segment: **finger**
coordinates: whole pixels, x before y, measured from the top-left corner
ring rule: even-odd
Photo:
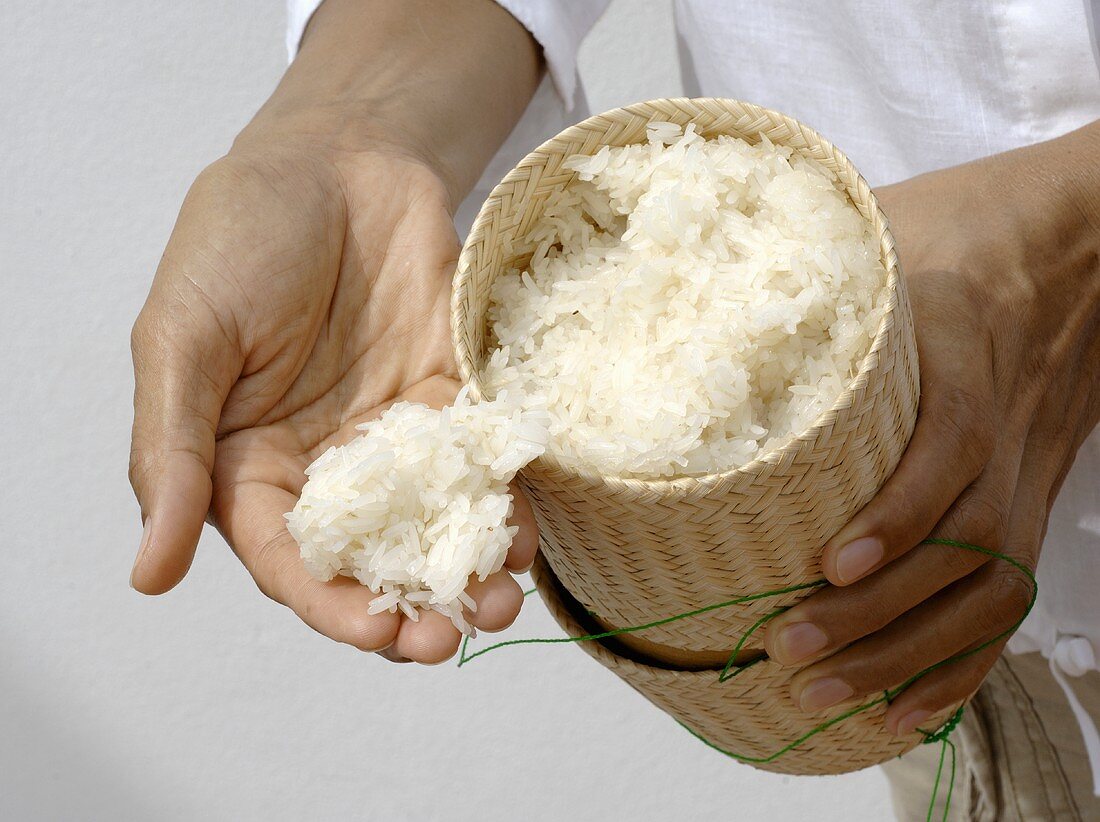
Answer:
[[[783,665],[803,664],[827,656],[861,638],[871,634],[987,562],[990,556],[973,550],[937,544],[921,544],[879,570],[846,587],[826,587],[769,622],[764,643],[770,657]],[[967,542],[993,550],[1002,549],[1023,453],[1023,442],[1002,444],[978,479],[956,500],[933,533],[937,536],[957,539],[965,535]]]
[[[216,428],[221,408],[241,365],[238,348],[229,331],[221,327],[210,312],[202,310],[202,301],[185,294],[164,295],[169,288],[164,274],[158,274],[149,302],[135,324],[131,338],[135,376],[134,417],[130,462],[130,479],[140,505],[145,527],[131,576],[131,585],[144,594],[160,594],[174,587],[188,571],[210,504]]]
[[[849,698],[870,695],[899,685],[928,668],[974,645],[995,638],[1018,623],[1031,601],[1032,585],[1027,577],[1010,564],[1000,562],[987,565],[919,606],[876,633],[851,645],[842,651],[799,672],[792,680],[792,695],[804,710],[811,713],[825,709]]]
[[[921,406],[911,441],[896,470],[875,497],[825,545],[822,560],[823,573],[835,585],[849,585],[901,555],[924,539],[966,487],[980,474],[996,445],[996,432],[992,424],[992,369],[980,335],[975,334],[975,350],[964,357],[958,355],[956,338],[929,341],[919,352],[923,369],[928,361],[927,374],[922,376]]]
[[[293,509],[297,498],[286,490],[255,482],[244,482],[224,487],[215,502],[215,518],[221,531],[263,593],[290,608],[308,625],[326,636],[364,651],[376,651],[389,647],[395,642],[401,620],[399,614],[385,612],[370,614],[367,609],[376,595],[356,580],[338,575],[328,582],[318,580],[309,574],[301,560],[299,548],[286,528],[283,514]]]
[[[513,499],[513,511],[507,525],[518,526],[519,530],[514,536],[505,561],[505,567],[514,573],[523,573],[529,570],[534,561],[538,546],[538,529],[532,508],[517,482],[513,481],[509,486]]]
[[[827,586],[769,622],[764,639],[764,646],[770,658],[784,666],[802,665],[830,656],[848,645],[885,627],[903,614],[949,585],[971,573],[989,559],[987,555],[961,548],[937,545],[921,545],[874,574],[846,587]]]
[[[932,733],[936,728],[926,726],[930,719],[960,704],[971,697],[979,688],[1006,644],[1007,638],[972,655],[949,663],[928,673],[912,684],[893,700],[884,717],[885,726],[890,733],[899,736],[904,736],[919,730]]]
[[[1028,437],[1010,515],[1006,540],[1029,570],[1035,567],[1053,494],[1068,467],[1056,449],[1051,448],[1040,430]],[[904,735],[938,712],[960,702],[975,692],[1007,642],[1007,637],[994,645],[977,653],[973,657],[950,663],[920,679],[898,696],[885,716],[886,728],[897,735]],[[1010,572],[1007,567],[1002,567],[1001,572]]]
[[[461,638],[461,634],[449,618],[435,611],[427,611],[421,610],[417,622],[406,618],[402,620],[392,650],[398,655],[419,663],[429,665],[439,664],[448,660],[457,652]]]
[[[465,591],[476,603],[476,610],[466,615],[469,622],[479,629],[489,632],[497,632],[509,627],[519,614],[523,603],[523,592],[515,578],[505,572],[498,572],[481,581],[472,575]]]

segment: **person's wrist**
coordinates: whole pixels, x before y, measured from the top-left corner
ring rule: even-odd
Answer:
[[[1016,157],[1015,172],[1016,179],[1004,179],[1001,184],[1014,193],[1017,201],[1025,204],[1030,212],[1027,222],[1037,218],[1060,226],[1066,234],[1088,232],[1100,239],[1100,120],[1065,135],[1011,152],[1003,156]]]
[[[1092,304],[1092,326],[1100,321],[1100,301],[1097,296],[1100,285],[1100,267],[1096,264],[1100,257],[1100,120],[1064,136],[1038,145],[1031,176],[1048,219],[1059,227],[1056,242],[1057,256],[1065,273],[1061,288],[1067,288],[1086,305]]]
[[[1094,232],[1100,233],[1100,119],[1047,144],[1052,150],[1049,160],[1050,168],[1055,169],[1056,179],[1072,200],[1072,207],[1088,220]]]
[[[524,110],[542,74],[539,46],[519,21],[492,0],[371,0],[325,0],[310,22],[297,55],[275,91],[237,141],[244,148],[258,134],[344,159],[379,151],[418,161],[433,172],[446,188],[452,209],[464,198]]]
[[[291,153],[338,167],[350,163],[367,154],[385,154],[421,165],[437,177],[446,190],[453,209],[467,193],[462,177],[445,158],[446,153],[431,136],[422,134],[413,119],[394,111],[392,106],[360,100],[354,103],[337,101],[299,106],[286,103],[268,104],[236,137],[229,153],[234,156],[266,156]]]

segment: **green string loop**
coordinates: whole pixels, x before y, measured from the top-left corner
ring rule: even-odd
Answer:
[[[768,756],[754,757],[729,751],[713,743],[677,719],[684,729],[709,747],[736,761],[757,765],[770,763],[832,726],[884,703],[889,703],[914,682],[942,667],[974,655],[1006,638],[1016,630],[1031,611],[1036,600],[1038,587],[1033,572],[1019,561],[1001,552],[959,541],[939,538],[928,538],[921,543],[951,547],[972,551],[1008,563],[1025,575],[1031,584],[1031,593],[1026,609],[1016,622],[1003,632],[973,648],[956,654],[927,667],[894,688],[884,691],[882,695],[823,722]],[[468,653],[469,637],[464,638],[457,667],[485,654],[504,647],[519,645],[574,643],[599,640],[646,630],[721,609],[827,585],[827,580],[821,579],[754,594],[738,597],[640,625],[624,627],[586,635],[549,638],[526,638],[501,641],[474,652]],[[961,705],[947,721],[934,732],[924,731],[924,744],[941,742],[941,752],[927,818],[930,822],[939,790],[947,754],[950,748],[951,764],[943,820],[947,819],[955,779],[956,749],[949,737],[961,720],[964,711]],[[725,683],[761,660],[757,660],[738,666],[735,661],[747,641],[763,625],[791,607],[787,606],[770,612],[757,620],[740,637],[718,677],[718,683]],[[536,589],[530,589],[523,596],[531,594]]]
[[[930,744],[939,741],[945,741],[955,729],[960,722],[964,713],[964,706],[960,705],[956,710],[940,728],[934,732],[930,732],[918,729],[925,737],[922,744]]]

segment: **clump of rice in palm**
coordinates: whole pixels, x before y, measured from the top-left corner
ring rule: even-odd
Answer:
[[[418,403],[401,402],[392,406],[377,419],[357,427],[363,433],[344,446],[330,448],[307,469],[307,480],[297,505],[286,517],[289,530],[300,545],[302,559],[313,577],[328,581],[338,574],[353,577],[379,595],[368,606],[371,613],[400,610],[417,621],[420,609],[432,609],[448,617],[461,632],[473,632],[463,611],[476,606],[464,591],[471,575],[482,580],[501,569],[517,527],[506,525],[514,506],[508,484],[520,468],[545,450],[548,416],[540,409],[520,409],[504,392],[493,401],[472,404],[464,387],[452,406],[437,410]]]

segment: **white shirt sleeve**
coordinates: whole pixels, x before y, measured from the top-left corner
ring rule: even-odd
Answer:
[[[310,19],[323,0],[286,0],[287,14],[286,46],[289,61],[293,61],[297,54],[302,37]]]
[[[607,7],[610,0],[495,0],[500,5],[511,13],[531,34],[542,47],[548,70],[555,87],[567,110],[573,108],[577,84],[577,55],[581,42]]]
[[[577,87],[577,53],[583,39],[609,4],[609,0],[495,0],[524,26],[541,46],[552,81],[567,109],[572,109]],[[289,61],[294,59],[307,24],[323,0],[287,0],[288,17],[286,43]]]

